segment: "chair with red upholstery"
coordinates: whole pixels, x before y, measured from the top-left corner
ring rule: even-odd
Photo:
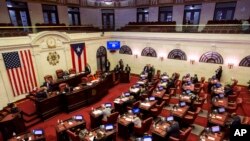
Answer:
[[[146,132],[150,129],[153,119],[154,118],[150,117],[148,118],[143,121],[142,120],[141,127],[134,126],[134,130],[133,130],[135,135],[140,136],[144,135],[145,131]]]
[[[250,117],[243,117],[241,124],[244,124],[249,125],[250,123]]]
[[[118,115],[119,117],[119,112],[113,112],[115,113],[111,113],[107,118],[107,120],[102,120],[102,123],[105,124],[115,124],[117,121]]]
[[[201,110],[201,109],[202,108],[198,107],[195,112],[188,111],[186,115],[185,115],[183,119],[183,123],[190,125],[194,123],[194,122]]]
[[[236,94],[233,94],[228,96],[228,101],[231,102],[236,102],[237,96]]]
[[[64,71],[62,69],[58,69],[57,71],[56,69],[56,74],[58,79],[62,79],[64,75]]]
[[[179,139],[174,137],[170,136],[169,141],[186,141],[188,137],[192,130],[192,129],[193,128],[189,127],[187,128],[183,131],[184,130],[178,130],[180,131],[180,135]]]
[[[81,141],[80,137],[73,132],[69,130],[66,130],[68,136],[70,140],[71,141]]]
[[[69,74],[76,74],[76,69],[72,68],[70,69],[69,70]]]
[[[63,92],[66,87],[67,87],[67,83],[63,83],[59,84],[59,91],[62,92]]]
[[[165,106],[165,101],[162,101],[158,106],[158,104],[153,108],[150,109],[150,113],[153,117],[157,117],[161,112],[163,108],[164,104]]]
[[[227,108],[226,106],[227,112],[232,113],[236,111],[238,107],[237,103],[235,102],[229,102]]]

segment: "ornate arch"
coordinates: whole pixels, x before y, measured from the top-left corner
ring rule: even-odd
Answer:
[[[248,67],[250,67],[250,55],[248,56],[247,56],[240,61],[239,66]]]
[[[147,47],[143,49],[141,55],[142,56],[155,57],[157,57],[157,53],[156,52],[153,48],[149,47]]]
[[[218,53],[216,52],[211,51],[204,53],[200,58],[199,62],[209,63],[222,64],[223,64],[223,57]]]
[[[97,51],[96,56],[99,57],[106,56],[107,54],[106,48],[104,46],[100,46]]]
[[[126,45],[125,45],[121,46],[121,47],[119,51],[120,54],[125,54],[132,55],[132,51],[130,47]]]
[[[187,60],[187,58],[186,53],[179,49],[175,49],[171,51],[168,55],[168,59],[185,60]]]

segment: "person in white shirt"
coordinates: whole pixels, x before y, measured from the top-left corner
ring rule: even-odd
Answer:
[[[102,106],[103,108],[102,112],[103,116],[103,120],[107,121],[107,117],[111,114],[111,108],[107,107],[109,108],[105,107],[104,103]]]
[[[138,116],[134,115],[132,122],[135,124],[133,125],[140,128],[142,126],[142,122],[140,118]]]

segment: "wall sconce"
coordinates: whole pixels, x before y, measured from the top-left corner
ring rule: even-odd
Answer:
[[[164,59],[164,57],[160,57],[160,60],[163,61]]]
[[[138,58],[138,55],[137,54],[133,55],[136,57],[134,58]]]
[[[190,60],[190,64],[192,64],[192,66],[195,62],[195,60],[191,59]]]
[[[231,69],[233,68],[234,64],[232,63],[228,63],[228,68]]]

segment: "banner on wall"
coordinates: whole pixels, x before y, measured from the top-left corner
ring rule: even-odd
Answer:
[[[71,44],[71,55],[73,68],[78,72],[80,72],[84,71],[84,69],[87,63],[86,56],[86,48],[84,43],[80,43],[76,44]]]
[[[34,87],[37,87],[37,83],[35,74],[34,67],[32,59],[30,50],[23,50],[21,51],[9,52],[1,54],[3,55],[4,62],[9,80],[12,88],[13,94],[15,96],[16,96],[30,92]]]

